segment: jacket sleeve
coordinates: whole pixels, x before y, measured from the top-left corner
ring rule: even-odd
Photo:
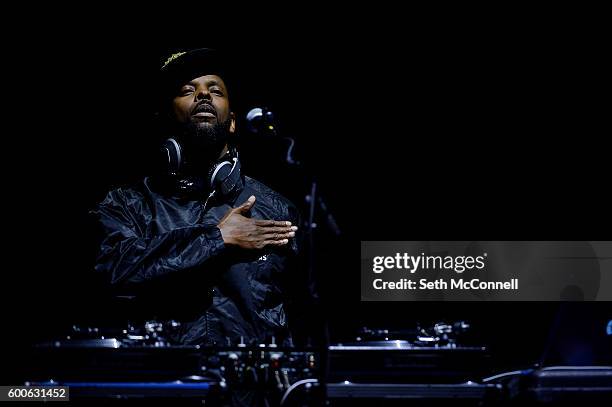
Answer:
[[[112,285],[137,284],[153,280],[169,274],[199,266],[221,253],[225,249],[220,230],[214,226],[199,225],[177,229],[151,237],[144,236],[145,224],[138,219],[144,219],[142,204],[135,204],[134,199],[127,198],[121,189],[110,193],[92,214],[96,216],[102,229],[102,236],[94,270],[108,274]]]

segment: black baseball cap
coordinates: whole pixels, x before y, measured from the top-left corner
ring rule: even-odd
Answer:
[[[160,70],[160,80],[162,88],[163,96],[174,95],[180,86],[193,79],[205,75],[219,75],[229,89],[229,83],[232,81],[228,59],[223,52],[209,48],[200,48],[191,50],[178,52],[174,53],[167,58]]]

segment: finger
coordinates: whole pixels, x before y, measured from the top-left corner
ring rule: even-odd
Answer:
[[[295,232],[289,232],[287,233],[267,233],[263,235],[264,237],[268,239],[275,240],[287,239],[295,237]]]
[[[282,240],[267,240],[263,242],[263,245],[266,246],[282,246],[288,244],[289,240],[288,239],[284,239]]]
[[[234,211],[238,213],[243,213],[248,211],[251,209],[255,202],[256,198],[253,194],[247,200],[247,201],[235,209]]]
[[[276,226],[268,227],[263,226],[259,228],[262,234],[279,233],[283,233],[296,232],[294,231],[296,230],[291,227],[284,226],[282,227],[274,227]]]
[[[287,221],[264,220],[263,220],[255,220],[255,224],[259,226],[283,226],[287,227],[292,225],[291,222]]]

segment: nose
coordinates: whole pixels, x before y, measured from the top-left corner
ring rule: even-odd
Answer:
[[[210,92],[205,88],[200,88],[196,94],[196,101],[197,101],[204,100],[202,99],[210,100],[211,98]]]

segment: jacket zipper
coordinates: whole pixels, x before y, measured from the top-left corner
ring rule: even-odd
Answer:
[[[210,342],[209,331],[208,312],[209,311],[205,311],[205,337],[208,345]],[[202,218],[203,218],[206,212],[208,203],[211,198],[215,195],[216,190],[213,190],[206,199],[204,203],[203,202],[202,213]],[[214,289],[212,292],[212,300],[214,303]]]
[[[206,211],[209,200],[215,195],[216,190],[213,190],[206,199],[203,205],[202,212],[202,217]]]

